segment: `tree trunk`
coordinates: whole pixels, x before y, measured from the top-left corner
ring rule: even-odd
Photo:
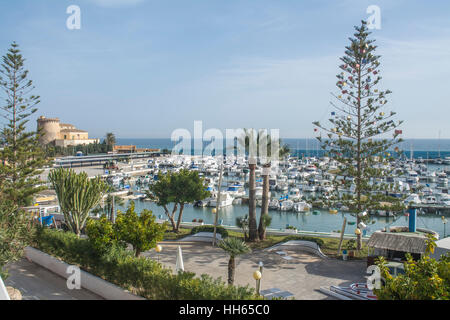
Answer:
[[[115,196],[113,194],[112,198],[111,209],[110,216],[110,220],[114,225],[115,221],[115,207],[114,209],[115,202],[114,204],[115,200]]]
[[[269,195],[269,181],[270,163],[269,165],[265,165],[263,169],[263,185],[262,202],[261,213],[260,217],[258,230],[259,238],[260,240],[264,240],[266,235],[266,227],[263,220],[264,216],[264,215],[268,215]]]
[[[172,209],[172,214],[170,214],[168,209],[166,205],[163,206],[165,211],[166,216],[169,218],[169,222],[170,221],[174,232],[177,232],[176,224],[174,220],[174,214],[177,210],[178,206],[179,205],[175,204],[173,210]]]
[[[177,223],[175,232],[179,232],[179,228],[182,220],[182,216],[184,208],[184,203],[181,203],[180,205],[180,209]]]
[[[234,284],[235,270],[235,258],[234,256],[230,256],[229,262],[228,265],[228,284],[232,285]]]
[[[256,218],[256,202],[255,193],[256,195],[255,174],[256,164],[251,164],[250,162],[249,167],[249,242],[253,242],[258,240],[258,236]]]
[[[360,221],[359,214],[361,211],[361,194],[362,180],[361,182],[362,174],[362,167],[361,142],[362,138],[361,125],[362,127],[361,120],[361,90],[362,92],[361,83],[361,68],[358,68],[358,88],[357,115],[358,119],[357,132],[357,175],[356,180],[358,208],[357,217],[357,226]],[[360,233],[357,237],[357,249],[361,251],[362,245],[362,236]]]
[[[139,257],[141,253],[141,250],[139,248],[135,248],[135,257]]]

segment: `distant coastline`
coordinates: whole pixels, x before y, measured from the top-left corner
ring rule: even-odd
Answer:
[[[413,156],[415,158],[432,159],[440,157],[442,158],[450,156],[450,139],[407,139],[398,145],[403,152],[408,159],[411,155],[410,153],[412,148]],[[319,156],[322,154],[317,139],[313,138],[305,139],[306,138],[291,139],[283,139],[284,143],[288,144],[293,153],[297,155],[314,156]],[[168,138],[117,138],[116,141],[118,145],[135,145],[139,148],[153,148],[166,149],[170,150],[174,147],[175,143]],[[205,142],[204,147],[210,143]]]

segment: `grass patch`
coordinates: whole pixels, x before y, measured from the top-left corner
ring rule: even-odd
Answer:
[[[191,230],[186,228],[180,228],[178,233],[173,232],[175,231],[169,230],[168,230],[165,232],[163,240],[168,241],[173,241],[178,240],[190,234]]]

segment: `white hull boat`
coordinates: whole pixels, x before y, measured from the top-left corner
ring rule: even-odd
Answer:
[[[312,206],[304,201],[302,201],[294,204],[293,209],[296,212],[309,212],[312,207]]]
[[[229,193],[225,192],[221,192],[220,197],[219,209],[220,208],[230,206],[234,203],[233,202],[234,199]],[[212,207],[216,207],[217,205],[217,198],[214,198],[209,202],[209,206]]]

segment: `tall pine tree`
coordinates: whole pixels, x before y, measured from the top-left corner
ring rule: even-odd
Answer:
[[[31,94],[34,88],[32,81],[28,79],[28,71],[24,67],[24,60],[16,43],[14,42],[2,59],[0,70],[0,97],[3,101],[0,105],[2,115],[6,120],[6,124],[2,130],[0,138],[4,149],[0,151],[0,191],[4,198],[12,201],[19,206],[29,205],[32,200],[32,196],[43,188],[35,185],[40,183],[39,175],[45,162],[43,151],[38,142],[39,133],[34,131],[26,132],[26,125],[31,115],[37,111],[36,106],[39,102],[39,97]]]
[[[403,122],[394,120],[395,112],[387,112],[383,111],[387,102],[387,97],[392,91],[378,89],[377,86],[381,80],[379,56],[375,54],[376,46],[373,39],[368,38],[370,33],[364,20],[360,27],[355,27],[356,31],[354,38],[350,38],[350,45],[346,47],[345,55],[340,59],[344,63],[339,67],[343,70],[337,77],[338,94],[332,94],[337,102],[330,102],[335,109],[329,121],[329,125],[323,125],[318,122],[312,123],[326,133],[325,137],[318,137],[322,148],[334,159],[338,162],[340,171],[334,178],[335,186],[335,192],[332,200],[342,202],[356,218],[358,226],[361,222],[367,223],[370,218],[365,212],[376,209],[402,210],[400,201],[387,195],[388,185],[384,178],[392,172],[387,162],[393,160],[393,151],[399,152],[398,146],[391,150],[395,145],[402,141],[398,136],[403,132],[395,129]],[[357,232],[357,248],[362,249],[362,236],[361,232]],[[350,189],[350,193],[341,192]],[[353,183],[354,191],[351,186]]]

